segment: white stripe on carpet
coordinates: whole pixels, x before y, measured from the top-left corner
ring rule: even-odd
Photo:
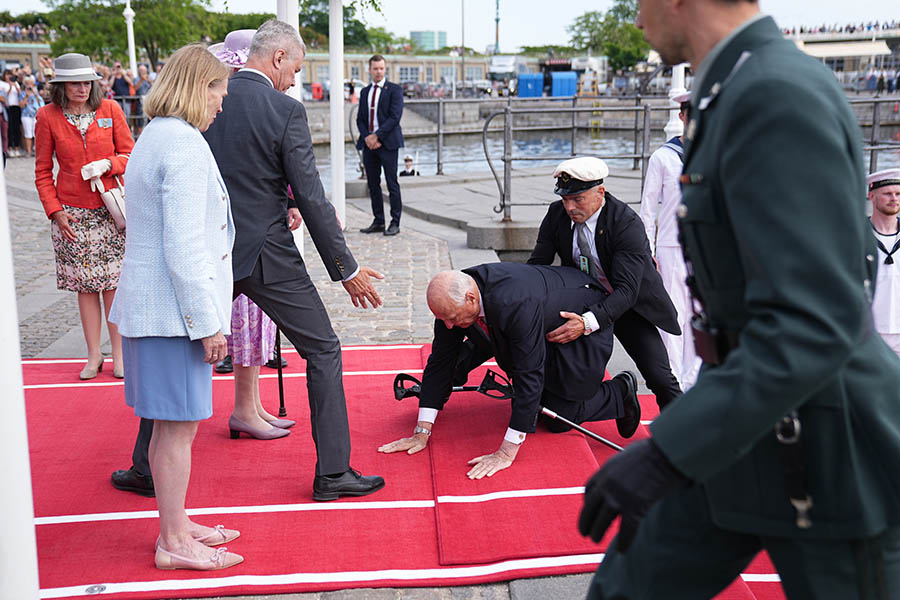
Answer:
[[[386,501],[352,502],[339,504],[314,502],[310,503],[283,504],[248,506],[192,508],[186,511],[188,515],[251,514],[260,513],[341,510],[395,509],[414,508],[432,508],[436,505],[433,500]],[[38,517],[34,519],[35,525],[48,525],[152,518],[158,518],[157,510],[145,511],[118,512],[106,513],[92,513],[76,515],[64,515],[44,517]]]
[[[552,488],[502,491],[478,495],[460,496],[453,496],[449,495],[436,497],[439,503],[477,503],[500,499],[551,496],[572,495],[584,493],[584,486],[576,487]]]
[[[519,559],[484,565],[422,569],[387,569],[383,570],[284,574],[274,575],[244,575],[225,577],[98,584],[106,586],[102,594],[118,593],[226,588],[236,586],[264,586],[312,583],[348,583],[371,582],[386,580],[444,580],[491,575],[513,571],[576,565],[598,564],[604,555],[599,553],[567,556]],[[44,589],[39,592],[42,599],[97,595],[99,591],[87,591],[93,585],[84,585]]]

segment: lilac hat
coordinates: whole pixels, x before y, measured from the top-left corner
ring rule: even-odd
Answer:
[[[251,29],[234,30],[228,33],[223,43],[214,44],[209,46],[208,50],[225,65],[234,68],[242,68],[245,64],[248,58],[251,41],[256,31]]]

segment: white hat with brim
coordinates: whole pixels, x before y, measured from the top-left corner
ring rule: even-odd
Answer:
[[[553,171],[553,177],[557,179],[554,193],[563,196],[576,194],[588,189],[601,185],[610,172],[606,162],[596,157],[581,157],[564,161]]]
[[[685,102],[689,102],[692,96],[692,92],[684,92],[686,93],[679,94],[675,96],[670,99],[675,103],[680,105]]]
[[[77,82],[100,80],[100,76],[95,72],[92,64],[89,58],[83,54],[73,53],[68,53],[57,57],[54,61],[54,78],[48,83]]]
[[[244,67],[248,59],[251,41],[257,30],[247,29],[233,31],[227,34],[224,42],[211,45],[207,48],[217,59],[227,66],[234,68],[240,68]]]
[[[893,168],[873,173],[867,176],[867,180],[868,190],[871,191],[883,187],[894,185],[900,185],[900,169],[896,168]]]

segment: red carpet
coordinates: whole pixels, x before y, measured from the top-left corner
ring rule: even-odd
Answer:
[[[344,348],[344,368],[355,469],[385,476],[387,487],[370,497],[317,504],[310,499],[315,455],[310,433],[302,359],[289,352],[285,388],[289,416],[299,422],[287,438],[270,442],[228,439],[227,422],[234,396],[231,377],[217,375],[214,381],[214,417],[200,425],[193,451],[193,472],[186,505],[198,522],[240,529],[243,535],[228,546],[246,559],[236,568],[206,574],[188,571],[159,571],[153,567],[153,544],[158,532],[155,501],[112,489],[108,476],[114,469],[128,467],[138,420],[124,403],[122,383],[111,376],[111,362],[95,380],[80,383],[77,377],[83,361],[23,360],[42,598],[73,598],[99,594],[106,598],[176,598],[321,591],[346,588],[462,585],[544,575],[591,572],[605,549],[580,537],[575,528],[584,482],[611,452],[573,432],[556,436],[540,428],[522,448],[513,467],[477,483],[466,479],[467,460],[496,450],[509,417],[509,404],[474,394],[455,394],[439,419],[428,449],[414,456],[378,454],[377,446],[408,435],[416,419],[416,401],[395,402],[390,390],[397,371],[420,376],[428,348],[408,345]],[[769,561],[758,560],[719,598],[776,600],[784,597]],[[278,408],[276,371],[264,368],[260,391],[270,412]],[[613,426],[600,423],[595,430],[621,444]],[[648,419],[653,398],[641,398]]]

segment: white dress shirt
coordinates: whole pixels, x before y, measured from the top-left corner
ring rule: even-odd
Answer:
[[[370,90],[366,100],[366,104],[365,108],[367,116],[367,120],[371,114],[372,98],[371,94],[374,94],[374,116],[370,125],[370,133],[373,133],[377,131],[380,125],[378,118],[378,108],[384,86],[386,82],[386,78],[377,83],[373,82]]]
[[[605,201],[599,210],[598,210],[585,221],[585,227],[587,231],[587,240],[593,260],[599,270],[598,277],[599,281],[608,291],[612,291],[611,285],[599,262],[596,245],[595,233],[599,216],[605,206]],[[588,335],[593,332],[599,329],[599,322],[593,313],[589,311],[581,315],[585,322],[585,330],[584,335]],[[576,265],[580,264],[581,252],[578,243],[578,235],[574,222],[571,222],[571,227],[573,231],[572,253],[573,259]]]

